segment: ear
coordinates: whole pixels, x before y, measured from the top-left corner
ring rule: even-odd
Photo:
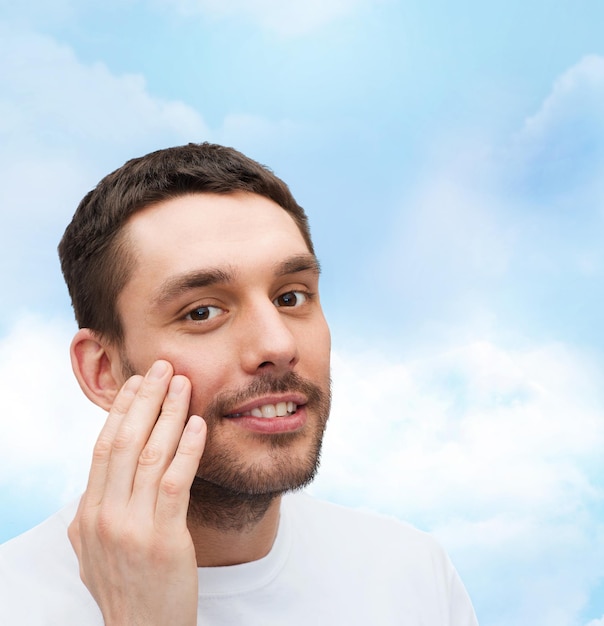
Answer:
[[[79,384],[85,395],[94,403],[105,410],[109,411],[117,394],[123,383],[118,352],[116,348],[101,338],[90,329],[84,328],[77,332],[71,344],[70,352],[72,368]]]

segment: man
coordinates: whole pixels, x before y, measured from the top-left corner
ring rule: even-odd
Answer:
[[[5,545],[0,551],[0,624],[191,626],[197,624],[397,624],[431,626],[470,626],[476,623],[470,600],[446,556],[430,537],[394,520],[354,512],[292,492],[309,483],[315,474],[330,406],[329,354],[330,338],[318,296],[319,267],[304,214],[283,182],[265,168],[232,149],[209,144],[191,145],[156,152],[128,163],[101,181],[82,201],[58,248],[79,327],[70,348],[74,372],[85,395],[109,414],[95,447],[87,488],[77,507],[69,507],[37,528]]]

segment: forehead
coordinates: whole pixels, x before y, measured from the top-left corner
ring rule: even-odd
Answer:
[[[286,256],[310,253],[298,227],[289,213],[268,198],[249,193],[219,194],[202,193],[180,196],[146,208],[133,215],[127,225],[127,235],[136,261],[131,280],[135,282],[140,278],[158,283],[171,275],[207,267],[234,267],[246,271],[272,266]]]

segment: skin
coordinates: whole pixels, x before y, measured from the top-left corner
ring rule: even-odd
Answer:
[[[259,559],[269,552],[277,531],[280,497],[271,497],[263,515],[238,526],[212,525],[191,514],[189,494],[193,480],[221,487],[221,481],[242,480],[250,490],[268,493],[283,491],[284,474],[303,475],[326,423],[328,404],[313,401],[312,388],[325,400],[329,395],[329,331],[318,299],[318,269],[293,219],[279,206],[265,198],[251,194],[191,194],[144,209],[131,218],[126,228],[138,262],[117,303],[124,329],[124,344],[119,346],[105,342],[89,329],[80,329],[71,345],[72,365],[85,395],[110,413],[94,450],[89,483],[68,533],[80,563],[81,576],[100,607],[107,625],[188,625],[197,623],[197,566],[228,565]],[[298,405],[293,415],[269,420],[249,417],[251,407],[290,400]],[[267,381],[284,380],[294,373],[302,383],[272,389]],[[232,419],[215,410],[218,397],[220,410],[248,416]]]

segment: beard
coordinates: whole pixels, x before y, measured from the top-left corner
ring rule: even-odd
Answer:
[[[279,378],[264,375],[257,378],[245,389],[234,393],[226,392],[216,397],[204,411],[204,418],[208,426],[208,438],[198,471],[191,488],[189,516],[204,524],[225,529],[239,530],[256,523],[261,519],[274,499],[286,492],[300,489],[312,482],[319,467],[323,436],[330,410],[331,398],[329,381],[325,390],[294,373],[290,372]],[[234,408],[254,398],[278,393],[301,392],[308,398],[305,406],[309,419],[301,431],[263,436],[245,433],[246,437],[262,441],[262,458],[257,460],[248,457],[241,458],[236,451],[212,438],[218,426]]]
[[[239,531],[260,521],[273,501],[284,493],[300,489],[311,483],[318,472],[323,436],[331,408],[331,384],[328,377],[323,388],[293,372],[280,376],[261,374],[245,388],[235,391],[228,390],[217,395],[201,414],[207,425],[207,441],[196,476],[190,489],[189,522],[221,529]],[[300,431],[267,435],[242,433],[243,438],[250,438],[256,445],[261,441],[262,459],[250,459],[249,455],[243,456],[220,440],[217,432],[234,408],[258,397],[290,392],[301,393],[308,399],[305,407],[308,417],[306,424]],[[122,360],[123,373],[128,377],[136,373],[124,354]],[[193,406],[189,414],[197,412]]]
[[[219,395],[206,407],[203,416],[208,426],[208,441],[199,468],[197,477],[235,492],[252,496],[270,493],[279,494],[302,487],[310,483],[316,474],[319,464],[322,440],[330,409],[329,383],[326,391],[292,372],[277,378],[265,375],[257,377],[248,387],[237,392],[225,392]],[[266,435],[245,434],[251,439],[262,440],[264,452],[262,460],[255,461],[238,457],[236,452],[225,445],[217,450],[212,437],[221,421],[230,419],[223,416],[230,414],[232,409],[258,397],[294,392],[303,393],[307,399],[305,407],[309,417],[304,428],[297,432]],[[303,450],[292,458],[291,451],[298,443],[304,441]]]

